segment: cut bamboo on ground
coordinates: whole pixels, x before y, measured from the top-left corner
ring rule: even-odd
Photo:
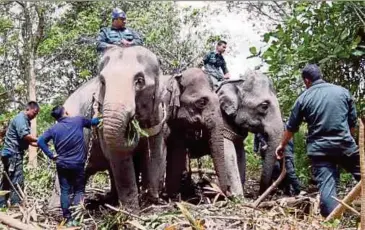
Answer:
[[[365,230],[365,136],[365,127],[364,125],[365,121],[365,117],[362,117],[360,120],[360,131],[359,140],[360,156],[361,176],[361,182],[362,180],[361,186],[362,184],[361,193],[361,225],[360,223],[361,228],[359,229],[364,230]]]
[[[361,177],[362,179],[350,192],[342,201],[343,203],[348,204],[349,204],[354,200],[360,195],[361,195],[361,230],[365,230],[365,189],[362,189],[362,187],[365,188],[365,157],[364,134],[365,136],[364,118],[360,119],[359,120],[360,127],[359,130],[359,147],[360,163]],[[326,219],[326,221],[328,221],[332,219],[336,219],[340,218],[342,214],[346,209],[346,207],[341,203],[338,204],[338,205]]]

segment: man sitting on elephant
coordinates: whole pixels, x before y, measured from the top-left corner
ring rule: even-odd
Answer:
[[[210,77],[213,83],[214,87],[218,87],[219,83],[223,81],[223,79],[228,79],[230,78],[230,74],[228,71],[225,60],[222,54],[226,51],[227,42],[222,40],[218,42],[216,46],[216,50],[210,52],[205,56],[203,60],[204,64],[204,70]]]
[[[344,167],[348,172],[352,174],[357,181],[361,180],[360,169],[359,149],[357,146],[353,137],[357,123],[357,118],[355,105],[350,92],[346,89],[336,85],[328,83],[322,80],[322,75],[318,66],[314,64],[308,64],[302,71],[302,78],[307,89],[301,94],[294,104],[289,120],[280,145],[276,149],[277,158],[282,158],[287,144],[293,136],[293,133],[298,131],[301,123],[304,117],[308,126],[307,149],[307,153],[311,162],[312,172],[320,192],[320,208],[322,216],[327,217],[334,210],[338,203],[333,197],[337,197],[336,190],[337,175],[339,174],[338,166]]]
[[[289,196],[296,195],[300,194],[301,190],[301,184],[295,173],[294,160],[294,144],[293,139],[290,139],[285,149],[285,161],[286,175],[282,183],[278,187],[283,190],[285,194]],[[256,133],[254,141],[254,152],[261,153],[265,151],[268,147],[267,142],[267,134]],[[272,180],[276,180],[279,176],[281,172],[281,166],[280,161],[276,161],[272,176]],[[284,126],[285,131],[285,123],[283,120]]]
[[[61,190],[61,194],[60,198],[63,215],[66,221],[66,225],[74,225],[74,224],[71,218],[71,214],[69,210],[70,204],[69,196],[72,191],[74,192],[73,204],[78,205],[83,198],[85,187],[85,173],[86,151],[84,143],[84,137],[83,128],[90,128],[100,123],[98,118],[89,119],[79,116],[73,117],[69,117],[63,106],[57,106],[52,109],[51,116],[57,120],[57,123],[45,132],[38,140],[38,145],[49,158],[56,161],[57,171]],[[48,148],[47,144],[52,138],[57,154],[53,154]]]
[[[112,27],[106,27],[102,28],[98,36],[97,41],[97,51],[102,53],[109,47],[115,45],[121,45],[126,47],[136,45],[143,45],[143,41],[138,33],[131,29],[125,27],[126,23],[126,16],[125,12],[118,8],[115,8],[112,12]]]

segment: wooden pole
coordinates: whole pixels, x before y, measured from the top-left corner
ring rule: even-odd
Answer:
[[[365,117],[360,118],[359,141],[360,158],[361,178],[361,225],[361,230],[365,230],[365,142],[364,138],[365,134],[365,129],[364,125],[365,121]]]
[[[361,192],[361,182],[362,184],[361,180],[346,196],[342,201],[344,203],[349,204],[359,196]],[[328,221],[332,219],[338,219],[346,209],[347,208],[340,203],[337,206],[330,214],[326,219],[325,221]]]

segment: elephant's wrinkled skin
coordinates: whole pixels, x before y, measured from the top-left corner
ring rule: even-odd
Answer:
[[[142,172],[142,182],[144,189],[148,189],[148,194],[154,199],[158,198],[159,192],[165,169],[165,154],[162,143],[163,137],[161,126],[164,114],[161,102],[161,91],[159,82],[160,74],[158,58],[146,48],[139,46],[125,48],[117,47],[107,50],[101,60],[99,67],[99,75],[82,86],[69,97],[65,103],[65,108],[72,116],[79,115],[86,115],[90,107],[93,93],[99,102],[99,110],[103,117],[103,127],[98,130],[97,139],[93,142],[90,160],[86,171],[89,176],[99,171],[108,169],[111,177],[112,193],[117,194],[120,201],[125,208],[135,209],[139,208],[137,183],[138,173]],[[142,129],[155,128],[149,132],[158,132],[147,138],[142,138],[131,146],[127,143],[127,128],[133,118],[137,118]],[[86,131],[85,140],[88,145],[90,131]]]
[[[233,80],[223,83],[217,91],[225,125],[226,128],[241,136],[236,141],[232,141],[225,138],[225,152],[227,168],[238,163],[239,172],[228,175],[228,180],[233,183],[232,188],[233,193],[242,194],[243,187],[245,180],[245,171],[246,163],[245,154],[243,146],[243,141],[247,136],[248,132],[259,133],[264,132],[268,134],[268,147],[263,156],[264,165],[262,171],[260,185],[260,194],[264,192],[270,185],[272,172],[276,161],[275,150],[279,144],[282,136],[283,130],[282,120],[278,100],[271,82],[268,77],[258,71],[248,71],[238,80]]]
[[[167,150],[166,189],[166,191],[169,197],[174,197],[181,191],[180,184],[183,173],[186,168],[187,148],[191,158],[196,158],[207,154],[211,154],[216,172],[218,176],[220,186],[223,191],[227,191],[226,169],[224,164],[223,133],[223,122],[217,96],[214,92],[205,73],[201,69],[195,68],[185,70],[180,76],[170,77],[165,84],[166,86],[166,93],[163,100],[168,107],[168,117],[167,122],[170,132],[166,140]]]

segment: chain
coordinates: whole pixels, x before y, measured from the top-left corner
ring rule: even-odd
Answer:
[[[85,164],[85,168],[86,168],[89,162],[91,154],[92,147],[93,145],[93,141],[96,137],[96,128],[92,126],[91,126],[89,142],[88,147],[87,156]],[[92,118],[92,110],[94,109],[93,107],[95,102],[94,98],[93,96],[92,102],[89,106],[87,110],[90,114],[87,116],[91,116],[89,117]]]

